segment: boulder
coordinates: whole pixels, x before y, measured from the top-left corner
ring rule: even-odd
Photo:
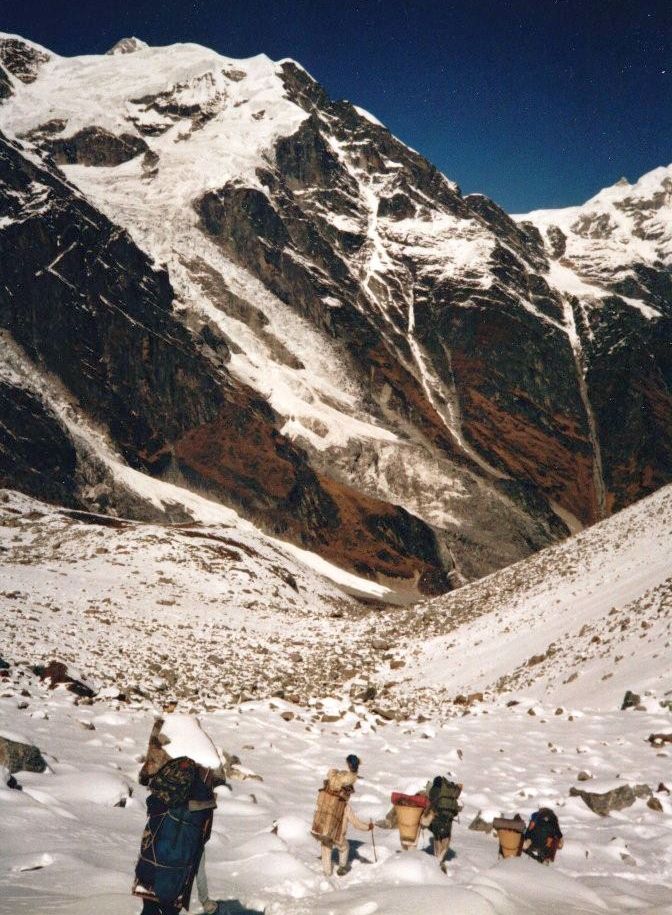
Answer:
[[[22,791],[22,787],[4,765],[0,765],[0,786],[6,786],[7,788]]]
[[[0,766],[6,767],[10,774],[20,771],[43,773],[48,766],[36,746],[7,738],[0,735]]]
[[[397,811],[395,806],[392,806],[385,816],[384,818],[377,820],[375,824],[378,828],[389,829],[393,829],[397,828]]]
[[[386,640],[378,638],[374,638],[371,644],[374,649],[378,651],[387,651],[390,647],[390,643]]]
[[[625,710],[629,708],[634,708],[640,705],[641,701],[641,696],[629,690],[627,690],[622,701],[621,710]]]
[[[655,747],[659,747],[666,743],[672,743],[672,733],[654,733],[649,736],[648,741]]]
[[[592,811],[601,816],[608,816],[610,812],[624,809],[632,805],[637,798],[650,797],[652,792],[648,785],[634,785],[624,784],[608,791],[600,793],[587,791],[572,786],[569,791],[570,796],[581,797],[584,802]]]
[[[33,672],[39,676],[43,681],[49,681],[49,687],[52,689],[59,685],[64,684],[69,691],[82,698],[93,698],[96,694],[88,685],[73,677],[68,673],[67,666],[62,662],[52,660],[46,667],[38,665],[33,668]]]
[[[478,831],[486,833],[490,833],[493,828],[493,824],[483,819],[481,815],[480,809],[477,814],[467,828],[472,831]]]
[[[394,720],[396,716],[395,712],[389,709],[378,706],[372,708],[373,713],[377,715],[381,718],[388,721]]]

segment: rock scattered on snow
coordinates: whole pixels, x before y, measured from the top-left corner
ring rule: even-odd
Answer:
[[[627,690],[624,696],[623,701],[621,706],[621,710],[625,710],[631,708],[635,708],[641,704],[641,696],[629,690]]]
[[[649,736],[648,741],[655,747],[659,747],[666,743],[672,743],[672,733],[654,733]]]
[[[584,802],[592,811],[601,816],[607,816],[613,811],[618,811],[632,806],[638,798],[650,797],[653,793],[648,785],[633,785],[625,784],[601,793],[595,792],[590,792],[571,786],[569,792],[570,796],[581,797]]]
[[[493,823],[483,819],[481,815],[482,811],[480,810],[469,825],[469,830],[487,833],[491,832],[493,828]]]
[[[46,770],[47,765],[38,747],[0,735],[0,766],[4,766],[9,770],[10,774],[21,771],[41,773]]]

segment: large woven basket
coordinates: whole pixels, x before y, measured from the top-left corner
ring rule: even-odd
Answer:
[[[347,801],[338,793],[322,788],[318,793],[316,809],[311,830],[312,834],[317,838],[321,840],[337,841],[340,837]]]
[[[500,850],[503,858],[516,857],[520,856],[522,851],[523,838],[523,834],[525,830],[525,823],[521,820],[502,818],[495,818],[493,825],[496,830],[500,846]]]
[[[417,806],[395,805],[397,820],[401,843],[405,847],[413,845],[417,842],[420,825],[420,820],[423,814],[423,808]]]

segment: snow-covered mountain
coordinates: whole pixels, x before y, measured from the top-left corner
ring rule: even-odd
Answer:
[[[550,259],[549,281],[572,297],[577,332],[584,352],[586,385],[600,439],[607,509],[627,504],[640,489],[643,478],[654,479],[661,468],[670,468],[670,443],[663,427],[669,427],[672,353],[669,318],[672,295],[672,165],[651,170],[632,185],[624,178],[599,193],[582,206],[556,210],[538,211],[516,218],[524,226],[533,225],[541,233]]]
[[[108,507],[143,518],[145,507],[116,501],[118,485],[89,444],[84,451],[63,432],[62,413],[92,421],[118,460],[233,506],[263,528],[408,596],[437,593],[508,564],[645,495],[672,478],[672,402],[670,398],[670,244],[663,233],[656,242],[656,172],[646,178],[617,227],[622,245],[609,250],[622,273],[640,277],[625,286],[588,273],[556,231],[538,230],[539,213],[515,222],[484,196],[461,194],[458,187],[366,113],[348,102],[333,102],[298,63],[258,57],[238,62],[192,44],[152,49],[136,39],[122,40],[109,55],[63,58],[15,35],[0,38],[0,126],[7,136],[0,165],[3,195],[0,250],[6,281],[0,300],[0,316],[15,363],[27,356],[32,388],[10,384],[0,392],[7,482],[30,492],[96,508],[87,495],[104,484]],[[598,260],[605,240],[576,234]],[[646,251],[637,247],[638,232],[647,234]],[[53,441],[47,458],[35,443]],[[34,385],[49,391],[49,410]]]

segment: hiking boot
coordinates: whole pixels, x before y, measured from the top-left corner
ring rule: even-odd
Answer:
[[[204,915],[215,915],[218,911],[219,907],[218,903],[208,898],[206,901],[202,903],[202,907]]]

